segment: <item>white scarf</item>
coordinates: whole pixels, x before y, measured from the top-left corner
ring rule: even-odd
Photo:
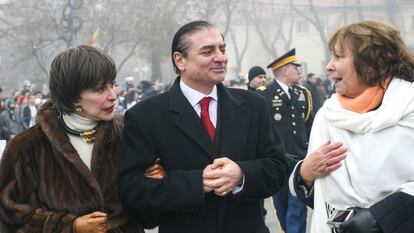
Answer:
[[[309,143],[309,151],[314,151],[323,143],[328,140],[334,142],[341,141],[348,148],[347,157],[342,163],[341,167],[327,176],[316,180],[314,186],[314,209],[311,229],[311,233],[331,233],[330,229],[326,223],[333,209],[344,209],[355,206],[367,208],[394,192],[401,191],[414,196],[414,171],[413,167],[414,161],[414,84],[400,79],[394,78],[385,93],[381,106],[376,110],[366,113],[360,114],[348,111],[341,107],[335,94],[330,98],[319,111],[314,121]]]

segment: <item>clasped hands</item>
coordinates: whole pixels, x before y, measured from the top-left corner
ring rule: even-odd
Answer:
[[[229,192],[233,191],[236,186],[241,185],[243,178],[243,173],[241,169],[238,164],[226,157],[222,157],[214,160],[213,163],[206,166],[204,170],[202,175],[203,179],[203,189],[205,193],[213,191],[216,195],[221,196],[226,196]]]

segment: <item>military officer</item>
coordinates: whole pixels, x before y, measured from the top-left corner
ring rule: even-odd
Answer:
[[[273,82],[264,89],[258,89],[258,92],[265,97],[273,119],[274,124],[283,138],[286,151],[293,165],[297,161],[303,159],[306,154],[310,130],[313,118],[312,113],[312,100],[310,92],[305,88],[297,85],[301,77],[300,70],[300,65],[295,54],[295,49],[292,49],[268,65],[267,68],[271,69],[275,78]],[[287,184],[282,189],[273,196],[274,203],[279,221],[283,230],[290,233],[306,233],[306,206],[290,194]]]

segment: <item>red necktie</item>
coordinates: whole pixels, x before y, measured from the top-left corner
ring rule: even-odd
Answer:
[[[210,119],[209,112],[209,104],[212,98],[213,97],[205,97],[200,101],[201,113],[201,119],[212,141],[214,142],[215,128],[213,124]]]

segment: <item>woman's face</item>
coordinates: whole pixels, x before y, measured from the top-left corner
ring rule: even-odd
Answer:
[[[82,107],[82,111],[74,113],[86,118],[98,121],[108,121],[113,119],[115,113],[116,105],[116,89],[112,83],[108,83],[104,85],[99,85],[94,88],[89,89],[85,90],[81,93],[79,102]]]
[[[327,66],[326,65],[326,70],[330,72],[331,78],[335,81],[336,93],[345,96],[352,98],[359,96],[365,90],[370,87],[366,84],[359,78],[354,65],[354,59],[353,55],[349,49],[345,47],[343,51],[339,50],[338,46],[335,46],[335,51],[331,51],[331,59]]]

